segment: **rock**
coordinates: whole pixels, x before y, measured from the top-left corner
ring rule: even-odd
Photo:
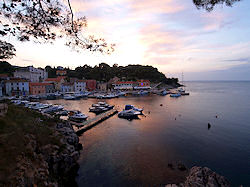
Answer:
[[[184,183],[184,186],[196,186],[221,187],[229,187],[230,185],[229,183],[224,177],[217,174],[210,169],[206,167],[203,167],[205,168],[194,166],[196,167],[191,168],[189,175]]]
[[[169,184],[165,186],[168,187],[230,187],[230,185],[228,181],[222,176],[221,176],[214,172],[210,169],[206,167],[202,168],[202,167],[193,166],[195,167],[191,168],[189,174],[186,179],[184,183],[178,184]]]
[[[182,171],[188,170],[187,169],[184,164],[180,163],[178,163],[177,168]]]
[[[211,124],[209,122],[208,124],[208,129],[212,128],[211,127]]]

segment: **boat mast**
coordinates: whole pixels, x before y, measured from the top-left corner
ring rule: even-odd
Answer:
[[[184,74],[182,70],[182,85],[184,85]]]

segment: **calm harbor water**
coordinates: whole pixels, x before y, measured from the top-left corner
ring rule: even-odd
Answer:
[[[185,177],[185,173],[168,168],[168,163],[176,163],[180,162],[184,164],[188,167],[196,166],[206,166],[226,177],[234,187],[242,184],[245,186],[250,186],[250,82],[186,82],[186,89],[192,95],[178,98],[171,98],[168,96],[154,96],[121,98],[106,100],[107,103],[116,105],[117,108],[121,110],[125,104],[132,104],[138,107],[144,108],[144,112],[145,116],[141,116],[139,120],[130,121],[118,118],[117,115],[107,120],[83,134],[80,138],[83,148],[79,162],[80,166],[77,182],[79,186],[127,186],[150,185],[160,185],[180,181]],[[64,105],[66,109],[76,109],[80,110],[91,117],[96,116],[88,112],[90,105],[98,101],[95,99],[85,99],[87,100],[73,101],[58,100],[47,102],[54,103],[59,103]],[[208,130],[208,123],[212,125]]]

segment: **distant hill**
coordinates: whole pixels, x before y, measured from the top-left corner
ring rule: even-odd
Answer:
[[[145,79],[149,80],[153,83],[164,82],[162,83],[174,85],[172,84],[178,85],[178,79],[176,78],[168,78],[162,73],[158,71],[158,69],[152,66],[135,65],[121,66],[116,65],[110,66],[105,63],[101,63],[97,66],[92,67],[88,65],[86,65],[78,67],[73,70],[66,68],[68,77],[74,77],[80,79],[94,79],[98,81],[102,81],[106,82],[113,78],[114,77],[118,77],[121,79],[128,80],[132,80]],[[0,73],[4,73],[9,75],[13,75],[13,73],[17,67],[18,66],[13,66],[9,63],[5,61],[0,61]],[[56,73],[57,68],[56,67],[46,66],[46,68],[45,68],[48,73],[49,78],[53,78],[57,76]]]
[[[178,79],[176,78],[168,78],[162,73],[158,71],[158,69],[152,66],[133,65],[123,66],[113,65],[115,66],[110,66],[106,63],[102,63],[97,66],[92,67],[88,65],[81,66],[76,68],[73,70],[66,68],[68,77],[73,77],[81,79],[85,78],[86,79],[94,79],[98,81],[102,81],[106,82],[110,80],[110,79],[114,77],[118,77],[122,79],[129,80],[147,79],[154,83],[162,82],[168,84],[177,84],[178,86]],[[48,71],[49,77],[55,77],[56,75],[56,68],[53,68],[47,65],[46,70]]]
[[[9,63],[5,61],[0,61],[0,74],[9,74],[7,75],[12,76],[15,70],[15,67],[13,66]]]

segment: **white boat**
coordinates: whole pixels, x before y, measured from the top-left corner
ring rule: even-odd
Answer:
[[[118,97],[122,97],[126,96],[126,92],[118,92],[117,95]]]
[[[64,95],[64,99],[67,100],[75,100],[77,98],[75,96],[69,95]]]
[[[132,109],[136,111],[140,112],[141,115],[143,111],[143,109],[137,108],[135,106],[131,105],[125,105],[125,110],[131,110]]]
[[[41,111],[44,113],[53,113],[63,110],[63,106],[59,105],[53,105]]]
[[[140,92],[136,92],[132,93],[132,95],[137,96],[142,96],[150,94],[148,93],[150,92],[143,90],[138,91]]]
[[[89,111],[94,113],[99,114],[105,112],[114,108],[114,105],[110,105],[105,102],[99,102],[96,104],[92,104],[92,107],[89,108]]]
[[[89,117],[87,115],[83,114],[79,111],[70,111],[69,114],[69,120],[76,122],[81,122],[87,119]]]
[[[130,110],[124,110],[118,113],[118,117],[128,119],[134,119],[138,118],[138,114],[139,116],[141,113],[132,109]]]

